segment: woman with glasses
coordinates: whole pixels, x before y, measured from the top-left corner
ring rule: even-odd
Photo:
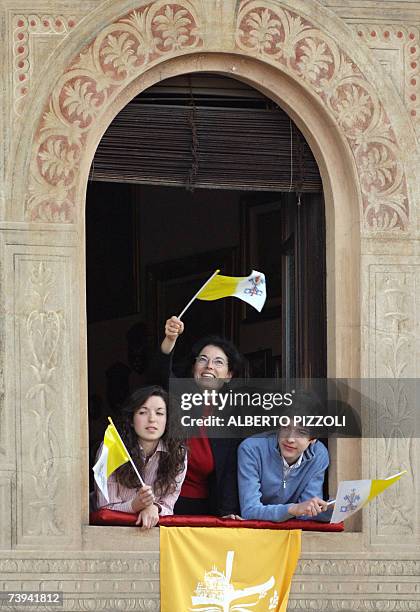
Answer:
[[[208,438],[203,431],[199,437],[190,438],[188,442],[188,462],[187,473],[182,487],[180,496],[174,508],[174,514],[205,515],[214,515],[229,518],[239,518],[239,507],[237,481],[237,446],[241,440],[228,438]],[[233,378],[241,374],[243,362],[242,357],[232,342],[217,336],[207,336],[195,343],[191,351],[191,356],[185,375],[193,377],[200,389],[219,390]],[[172,374],[172,356],[177,339],[184,332],[184,323],[173,315],[165,324],[165,335],[159,356],[160,384],[167,387]]]

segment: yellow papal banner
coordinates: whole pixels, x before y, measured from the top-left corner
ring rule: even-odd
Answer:
[[[246,612],[250,610],[254,612],[286,612],[291,581],[300,554],[301,530],[278,530],[234,528],[160,527],[160,574],[161,612]]]

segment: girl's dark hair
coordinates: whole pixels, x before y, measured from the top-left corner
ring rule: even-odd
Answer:
[[[159,463],[155,482],[153,486],[154,493],[158,495],[165,495],[175,489],[177,476],[181,473],[184,467],[186,449],[179,434],[176,430],[176,423],[171,413],[168,393],[162,388],[158,386],[149,386],[139,388],[130,395],[122,406],[119,420],[119,432],[129,453],[142,477],[145,463],[141,453],[137,435],[133,426],[133,417],[136,411],[152,396],[160,397],[165,401],[167,412],[167,419],[165,431],[161,439],[164,443],[167,451],[160,454]],[[140,484],[134,470],[130,463],[126,463],[115,472],[117,482],[129,488],[138,488]]]
[[[210,335],[212,336],[207,336],[200,339],[193,345],[191,352],[191,361],[189,375],[195,363],[196,359],[201,353],[204,348],[209,345],[215,346],[221,349],[226,355],[228,359],[228,364],[229,370],[232,374],[232,378],[236,378],[242,375],[244,363],[242,356],[234,344],[226,339],[216,335]]]

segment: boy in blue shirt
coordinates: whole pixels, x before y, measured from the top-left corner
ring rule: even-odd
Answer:
[[[329,522],[334,508],[322,499],[325,472],[329,464],[328,449],[306,429],[290,427],[282,428],[277,432],[270,432],[251,437],[242,442],[238,450],[238,479],[241,515],[245,519],[269,520],[279,522],[294,518]]]

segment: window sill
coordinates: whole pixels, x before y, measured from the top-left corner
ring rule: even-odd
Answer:
[[[83,540],[83,550],[96,551],[130,551],[150,553],[159,553],[159,529],[155,528],[144,532],[139,528],[110,526],[95,526],[85,525],[82,530]],[[345,533],[311,532],[307,531],[302,534],[302,553],[323,553],[352,552],[360,552],[364,550],[363,533]]]

